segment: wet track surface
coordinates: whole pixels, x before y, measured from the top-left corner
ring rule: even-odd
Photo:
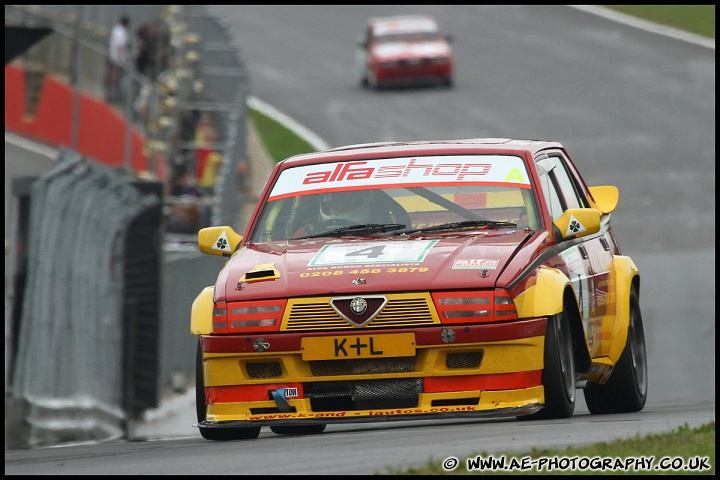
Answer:
[[[174,408],[137,427],[138,437],[149,440],[6,452],[6,474],[329,474],[382,472],[386,466],[406,467],[452,456],[462,459],[475,453],[581,444],[699,425],[715,419],[715,197],[715,50],[634,28],[564,6],[418,6],[412,10],[435,14],[453,38],[458,72],[454,89],[439,88],[368,91],[358,86],[352,58],[355,40],[368,16],[407,12],[402,6],[211,6],[230,25],[251,69],[251,94],[285,113],[332,146],[374,141],[434,138],[503,137],[555,139],[565,144],[590,185],[615,184],[620,188],[620,204],[612,219],[623,253],[632,257],[642,273],[641,299],[649,357],[649,395],[646,409],[636,414],[590,416],[581,401],[575,416],[563,421],[518,422],[513,419],[471,421],[411,422],[334,426],[321,435],[309,437],[279,437],[264,429],[257,441],[220,443],[204,441],[192,426],[194,411],[192,399],[179,398]]]

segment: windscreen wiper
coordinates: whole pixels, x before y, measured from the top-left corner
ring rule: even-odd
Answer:
[[[400,231],[395,233],[407,234],[411,233],[435,231],[450,230],[459,230],[483,226],[487,226],[493,228],[513,228],[517,227],[517,224],[513,222],[488,220],[465,220],[467,221],[452,222],[425,227]]]
[[[315,238],[328,236],[356,235],[362,233],[372,233],[393,231],[406,228],[406,225],[394,223],[382,224],[376,224],[362,224],[339,227],[318,233],[295,238],[292,239],[300,239]]]

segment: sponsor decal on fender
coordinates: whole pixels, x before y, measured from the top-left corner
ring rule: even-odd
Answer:
[[[498,260],[476,259],[467,259],[465,260],[456,260],[453,262],[452,269],[473,269],[490,270],[496,270],[499,262]]]

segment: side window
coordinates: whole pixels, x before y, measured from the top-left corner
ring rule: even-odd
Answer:
[[[550,210],[552,219],[558,218],[564,210],[571,208],[587,208],[588,204],[574,178],[569,172],[563,157],[557,155],[542,158],[537,162],[546,202]]]
[[[574,183],[569,175],[561,158],[557,157],[549,157],[549,160],[552,161],[555,166],[551,173],[555,178],[558,186],[562,194],[565,209],[574,208],[580,208],[583,206],[579,197]]]
[[[585,208],[589,206],[584,197],[580,188],[575,180],[575,177],[571,174],[567,164],[562,156],[550,157],[550,160],[558,167],[552,172],[556,175],[558,184],[565,200],[565,208]]]
[[[560,217],[565,209],[558,192],[558,188],[553,172],[556,167],[556,165],[548,159],[544,158],[538,162],[538,168],[540,183],[543,193],[544,198],[552,220]]]

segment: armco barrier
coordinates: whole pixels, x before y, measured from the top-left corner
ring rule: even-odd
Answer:
[[[27,245],[27,274],[22,301],[18,347],[12,378],[11,395],[17,404],[24,405],[24,439],[27,447],[50,445],[72,440],[102,439],[122,436],[126,423],[125,344],[129,340],[125,330],[125,238],[131,223],[148,209],[157,208],[162,199],[155,195],[144,195],[123,172],[83,158],[73,152],[63,151],[55,167],[38,178],[32,185],[29,235]]]
[[[191,304],[202,288],[212,284],[224,260],[200,254],[194,244],[166,241],[163,220],[157,216],[157,244],[135,244],[126,237],[149,229],[164,188],[138,189],[136,173],[148,171],[161,181],[167,181],[170,158],[147,158],[147,152],[152,150],[146,136],[133,125],[129,163],[125,153],[128,136],[124,109],[107,105],[97,94],[100,84],[77,92],[60,76],[52,75],[53,64],[46,65],[36,107],[30,111],[27,104],[27,73],[20,62],[5,67],[5,130],[63,149],[56,166],[31,184],[30,218],[25,236],[28,248],[16,246],[16,238],[6,239],[6,268],[9,256],[27,254],[25,286],[11,297],[21,304],[16,351],[12,357],[10,381],[6,376],[6,448],[30,448],[130,436],[135,415],[176,391],[192,388],[195,368],[195,338],[189,332]],[[217,148],[224,155],[213,198],[212,224],[230,224],[240,231],[244,226],[242,180],[237,173],[238,162],[246,160],[248,76],[239,50],[221,20],[209,16],[203,6],[177,6],[189,32],[197,35],[198,63],[193,67],[206,86],[203,94],[181,99],[176,108],[213,112],[222,127]],[[36,7],[66,42],[72,19],[65,25],[67,14],[85,7],[87,23],[97,22],[107,33],[124,6],[50,6]],[[136,20],[155,18],[164,6],[128,6]],[[159,260],[158,271],[144,277],[143,268]],[[28,6],[6,6],[6,22],[9,8],[22,11]],[[160,283],[154,293],[148,294],[153,282]],[[69,148],[76,134],[76,149]],[[5,275],[15,279],[14,270]]]

